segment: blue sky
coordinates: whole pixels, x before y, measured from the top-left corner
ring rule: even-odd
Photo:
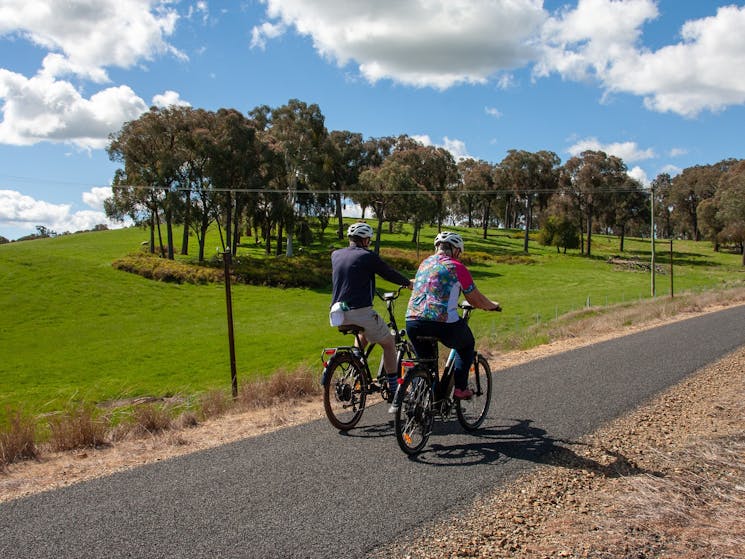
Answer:
[[[104,152],[108,135],[153,105],[183,104],[213,110],[228,106],[246,113],[258,105],[280,106],[293,98],[320,105],[328,130],[349,130],[370,137],[405,134],[451,150],[456,157],[469,156],[498,164],[510,149],[555,151],[563,161],[585,149],[600,149],[623,158],[631,174],[646,184],[662,171],[674,175],[687,166],[744,157],[742,141],[745,110],[745,4],[710,0],[581,0],[567,1],[513,0],[200,0],[0,0],[0,235],[12,239],[34,232],[38,224],[63,233],[107,222],[101,208],[116,167]]]

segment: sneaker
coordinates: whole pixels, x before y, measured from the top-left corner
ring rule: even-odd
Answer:
[[[470,399],[473,395],[473,391],[467,388],[463,389],[455,388],[453,394],[454,398],[461,400],[466,400]]]
[[[398,375],[389,375],[387,379],[388,381],[388,403],[392,403],[395,398],[396,393],[398,388]]]

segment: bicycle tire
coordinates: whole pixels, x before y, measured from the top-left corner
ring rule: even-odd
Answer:
[[[484,356],[477,354],[472,368],[469,372],[468,381],[468,388],[472,390],[475,394],[468,400],[456,400],[456,414],[459,422],[465,430],[470,431],[477,429],[481,426],[487,415],[491,401],[493,380],[488,362]]]
[[[434,416],[434,399],[432,383],[428,374],[421,370],[414,370],[408,374],[400,388],[398,396],[399,405],[395,412],[394,423],[394,429],[399,447],[408,455],[414,455],[420,452],[427,443],[431,433]]]
[[[365,408],[367,391],[367,382],[363,369],[356,359],[348,353],[338,353],[331,360],[326,367],[323,395],[324,407],[327,417],[332,425],[342,431],[348,431],[355,427],[361,418]]]

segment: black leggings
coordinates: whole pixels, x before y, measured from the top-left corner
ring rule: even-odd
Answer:
[[[471,330],[462,318],[457,321],[451,323],[423,320],[406,320],[406,326],[407,334],[413,345],[418,357],[424,359],[435,358],[434,349],[430,343],[417,340],[420,336],[436,338],[447,347],[455,349],[454,386],[461,390],[467,388],[467,376],[474,359],[475,341]]]

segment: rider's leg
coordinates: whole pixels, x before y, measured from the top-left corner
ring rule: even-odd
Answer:
[[[367,348],[368,342],[364,334],[364,332],[363,332],[359,334],[359,338],[355,340],[355,346],[359,347],[359,349],[363,351],[366,346]],[[359,343],[362,343],[361,347],[360,348]]]
[[[448,324],[448,336],[443,342],[447,346],[456,349],[454,365],[454,385],[456,390],[462,394],[467,387],[468,372],[474,360],[475,346],[475,341],[472,333],[466,322],[461,319],[457,322]]]
[[[364,328],[364,337],[368,343],[376,343],[380,345],[383,351],[383,359],[388,381],[392,392],[397,389],[398,372],[396,369],[396,355],[395,338],[391,333],[387,324],[377,312],[371,306],[363,309],[354,309],[345,313],[345,318]]]
[[[419,359],[433,359],[435,356],[435,349],[431,341],[422,341],[419,336],[431,337],[435,337],[439,338],[441,336],[440,323],[432,321],[416,320],[407,320],[406,325],[407,335],[413,346],[416,354]]]

